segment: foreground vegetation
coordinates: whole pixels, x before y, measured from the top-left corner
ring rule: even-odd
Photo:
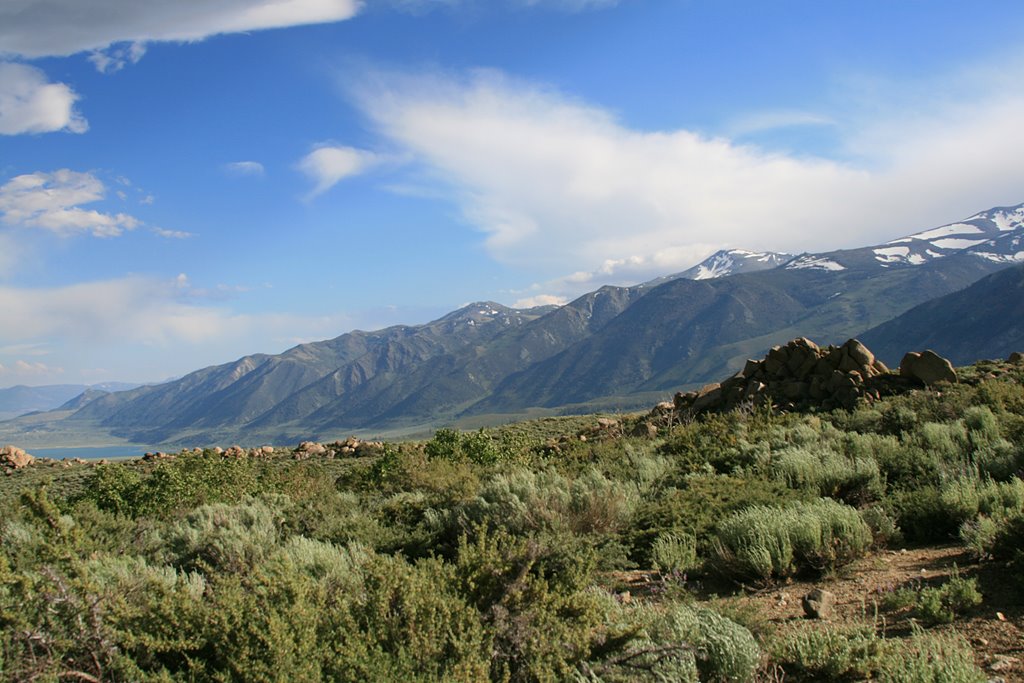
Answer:
[[[697,681],[814,680],[985,681],[971,645],[956,629],[963,616],[1000,597],[989,594],[973,578],[957,573],[938,585],[898,585],[862,608],[862,621],[776,624],[740,607],[745,596],[804,580],[826,585],[854,561],[885,549],[955,543],[1019,576],[1024,558],[1024,366],[984,363],[962,370],[962,384],[895,397],[849,411],[779,415],[765,408],[667,420],[655,437],[636,420],[554,419],[471,433],[441,430],[427,443],[388,444],[362,457],[296,460],[282,450],[267,458],[225,458],[210,451],[155,461],[67,467],[37,465],[1,478],[0,674],[11,681]],[[641,590],[628,582],[638,574],[651,579]],[[900,615],[907,615],[906,628],[891,628]]]

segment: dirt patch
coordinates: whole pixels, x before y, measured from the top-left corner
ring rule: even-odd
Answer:
[[[888,637],[905,637],[911,633],[915,618],[911,609],[886,609],[886,597],[902,588],[940,585],[948,581],[955,568],[963,578],[976,578],[983,597],[982,603],[959,617],[950,625],[933,626],[930,630],[952,630],[964,636],[972,645],[978,665],[993,679],[1014,683],[1024,683],[1024,594],[1018,576],[1002,562],[976,562],[961,545],[878,551],[831,575],[812,580],[797,580],[759,591],[743,591],[725,599],[729,611],[739,611],[772,630],[808,623],[800,599],[814,588],[826,589],[835,595],[834,612],[829,621],[838,624],[873,624]],[[681,588],[681,577],[665,578],[652,571],[618,572],[614,577],[621,599],[652,599]],[[696,591],[699,600],[722,604],[720,587],[691,582],[687,586]]]

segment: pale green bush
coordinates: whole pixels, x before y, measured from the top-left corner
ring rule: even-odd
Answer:
[[[964,638],[954,633],[926,633],[918,630],[901,649],[896,650],[888,657],[879,674],[878,680],[883,683],[983,683],[988,677],[976,666],[972,649]]]
[[[470,522],[490,521],[516,534],[545,530],[563,530],[578,534],[599,533],[614,533],[628,522],[636,505],[637,495],[627,484],[607,479],[598,471],[591,469],[572,479],[552,470],[536,472],[524,469],[519,469],[496,476],[483,487],[477,500],[465,507]]]
[[[279,536],[279,524],[282,518],[279,510],[260,500],[250,499],[238,505],[216,504],[201,506],[175,525],[166,533],[165,544],[174,565],[185,568],[214,569],[224,571],[243,571],[258,563],[276,546]]]
[[[702,681],[728,681],[738,683],[753,680],[761,658],[761,650],[749,630],[712,610],[704,607],[692,605],[676,605],[669,609],[661,620],[655,623],[650,629],[654,641],[660,643],[668,642],[689,644],[693,649],[692,655]]]
[[[668,532],[658,536],[651,547],[651,557],[653,566],[664,574],[689,572],[701,566],[697,554],[697,544],[696,537],[692,534],[681,532]]]
[[[872,541],[871,531],[854,508],[829,499],[820,499],[809,503],[799,501],[782,508],[776,507],[756,506],[734,513],[719,524],[714,545],[716,560],[723,571],[736,577],[762,581],[789,576],[805,569],[824,569],[846,564],[864,553]]]
[[[855,505],[863,504],[880,497],[883,487],[878,464],[872,457],[849,458],[822,447],[796,447],[776,453],[770,467],[773,477],[784,482],[792,488],[801,488],[813,490],[821,496],[834,498]]]
[[[820,681],[859,680],[870,678],[873,671],[877,669],[884,651],[884,642],[871,626],[821,626],[814,624],[801,627],[771,641],[771,655],[773,660],[782,666],[787,675],[787,679]]]

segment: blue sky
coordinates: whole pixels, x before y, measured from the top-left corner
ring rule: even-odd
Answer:
[[[421,323],[475,299],[518,305],[561,302],[605,284],[629,284],[685,269],[719,247],[817,251],[878,242],[1024,199],[1024,51],[1019,46],[1024,10],[1020,2],[575,0],[226,0],[217,4],[194,0],[6,0],[0,6],[0,385],[158,380],[255,352],[277,353],[297,343],[398,323]]]

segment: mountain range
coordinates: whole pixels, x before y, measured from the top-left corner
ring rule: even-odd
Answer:
[[[277,355],[258,354],[197,371],[171,382],[114,392],[89,391],[49,413],[0,423],[0,440],[44,442],[50,433],[103,435],[145,444],[278,443],[304,438],[329,439],[353,432],[394,435],[446,424],[480,424],[545,413],[643,407],[678,390],[721,378],[774,345],[802,335],[827,344],[864,333],[889,355],[928,343],[920,331],[934,329],[942,314],[1011,291],[1015,263],[1024,262],[1024,205],[994,208],[960,221],[873,246],[823,253],[794,255],[736,250],[718,252],[691,269],[632,287],[603,287],[564,305],[515,310],[490,302],[473,303],[425,325],[392,327],[373,332],[354,331],[330,340],[300,345]],[[1019,329],[981,345],[980,322],[960,328],[948,324],[949,348],[974,357],[1003,354],[1019,342]]]
[[[36,387],[21,385],[0,389],[0,420],[10,419],[31,412],[52,410],[79,396],[91,391],[108,392],[121,391],[131,389],[138,385],[124,383],[110,382],[92,385],[69,384],[38,386]]]

